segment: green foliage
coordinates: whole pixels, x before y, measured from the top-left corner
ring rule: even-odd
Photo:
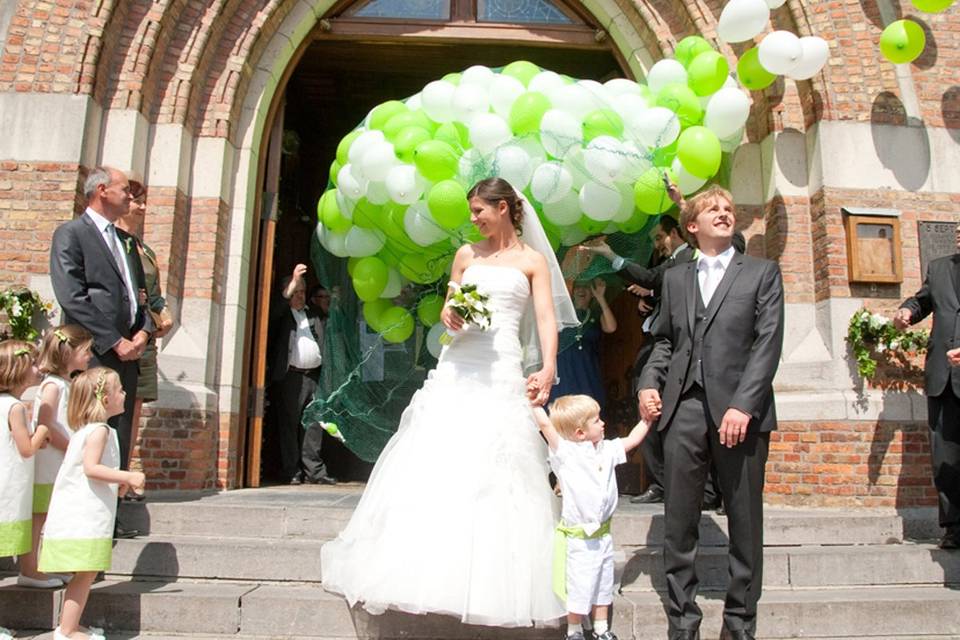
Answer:
[[[38,293],[26,288],[11,288],[0,292],[0,308],[6,313],[8,329],[0,332],[0,339],[15,339],[35,342],[39,336],[39,331],[32,325],[35,315],[41,311],[45,317],[52,312],[52,303],[44,301]]]
[[[929,334],[924,330],[913,330],[901,331],[896,328],[891,320],[877,313],[872,313],[864,307],[853,314],[848,325],[847,340],[857,364],[858,373],[863,378],[871,380],[876,376],[878,362],[877,357],[888,358],[893,355],[906,356],[926,351]]]

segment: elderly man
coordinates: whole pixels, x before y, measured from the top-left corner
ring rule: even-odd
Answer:
[[[143,267],[133,238],[114,224],[127,213],[131,195],[128,180],[124,173],[111,167],[97,167],[87,177],[84,188],[88,206],[82,215],[58,227],[53,236],[50,258],[50,274],[55,295],[63,313],[62,322],[83,325],[94,337],[94,359],[90,365],[109,367],[118,373],[126,395],[124,413],[109,420],[118,435],[122,468],[127,469],[131,442],[132,419],[138,378],[138,361],[154,328],[145,306]],[[117,536],[136,534],[117,526]]]
[[[282,480],[290,484],[312,483],[335,484],[336,480],[327,474],[326,465],[320,457],[323,429],[315,423],[305,430],[301,424],[303,410],[310,403],[317,388],[322,360],[324,326],[322,312],[306,305],[306,284],[304,278],[308,267],[298,263],[291,274],[282,281],[282,295],[287,303],[275,305],[270,325],[271,404],[274,408],[275,430],[278,440]],[[314,291],[314,296],[322,307],[329,304],[329,295],[323,300],[323,292]]]
[[[894,320],[895,326],[901,330],[922,320],[933,312],[933,326],[925,364],[925,391],[928,401],[928,423],[931,430],[931,450],[934,483],[939,496],[939,524],[946,530],[939,546],[944,549],[960,549],[960,368],[960,281],[960,224],[956,229],[956,241],[958,253],[930,261],[922,288],[913,296],[906,300],[897,311]]]

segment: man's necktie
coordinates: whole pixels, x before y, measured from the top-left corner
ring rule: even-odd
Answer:
[[[701,291],[704,307],[709,306],[711,300],[723,276],[724,272],[722,265],[719,259],[710,260],[703,258],[705,270],[705,275]]]

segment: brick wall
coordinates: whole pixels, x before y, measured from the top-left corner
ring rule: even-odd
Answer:
[[[134,467],[142,470],[148,478],[148,488],[189,490],[210,489],[218,486],[218,455],[219,417],[215,411],[169,409],[159,409],[150,405],[144,405],[139,440],[134,449]]]

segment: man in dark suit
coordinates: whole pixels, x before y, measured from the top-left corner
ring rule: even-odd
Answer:
[[[117,372],[126,395],[124,413],[108,420],[118,435],[121,469],[127,469],[131,444],[130,439],[138,376],[138,361],[146,346],[154,325],[145,306],[145,280],[136,242],[125,232],[113,224],[127,212],[131,198],[129,182],[123,172],[109,167],[98,167],[89,174],[84,187],[88,205],[82,215],[58,227],[53,236],[50,258],[50,274],[55,295],[63,313],[62,322],[82,325],[94,338],[92,366],[105,366]],[[138,532],[117,526],[117,537],[131,537]]]
[[[269,349],[271,390],[270,397],[279,452],[281,480],[291,484],[314,483],[335,484],[336,480],[329,476],[320,452],[324,430],[319,424],[312,424],[305,430],[301,423],[303,410],[312,400],[318,384],[322,360],[324,325],[318,309],[306,306],[306,284],[304,278],[308,267],[297,263],[291,276],[287,276],[281,283],[283,302],[275,304],[271,313]]]
[[[681,215],[681,225],[700,252],[698,259],[663,272],[660,310],[651,330],[656,344],[641,377],[639,404],[642,417],[655,425],[662,435],[665,460],[665,522],[664,557],[669,599],[669,640],[698,640],[702,612],[696,603],[697,579],[695,567],[701,498],[708,467],[713,462],[727,509],[730,553],[729,584],[725,601],[721,639],[754,639],[758,601],[761,593],[763,547],[762,496],[770,430],[777,428],[772,383],[780,358],[783,334],[783,288],[779,267],[773,262],[737,253],[732,246],[735,220],[731,194],[715,186],[687,202]]]
[[[933,324],[925,364],[925,390],[928,401],[928,421],[931,431],[931,446],[933,477],[939,499],[939,524],[945,531],[939,547],[946,549],[960,549],[960,368],[960,295],[960,253],[930,261],[922,288],[900,306],[894,318],[895,326],[901,330],[924,319],[933,312]],[[960,224],[956,229],[957,248],[960,252]]]

